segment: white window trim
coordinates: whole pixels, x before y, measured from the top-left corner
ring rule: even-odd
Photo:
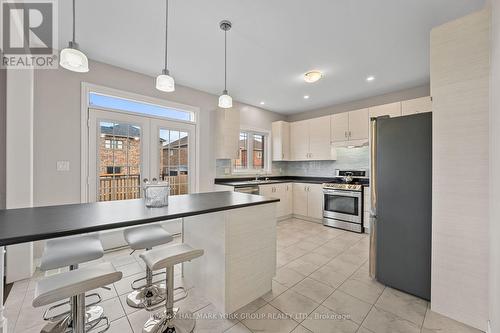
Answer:
[[[232,160],[231,161],[231,166],[232,174],[239,175],[272,174],[272,165],[271,161],[272,157],[271,152],[271,131],[262,129],[246,127],[241,127],[239,132],[249,132],[255,134],[264,135],[265,137],[264,165],[264,169],[256,169],[252,168],[242,169],[236,169]],[[251,155],[251,150],[249,149],[247,154]],[[250,137],[247,139],[250,140]],[[247,160],[250,161],[250,159]]]
[[[141,102],[149,103],[171,108],[193,112],[194,118],[192,122],[185,122],[195,125],[196,140],[195,145],[195,151],[194,180],[195,192],[200,192],[200,163],[201,159],[200,142],[201,137],[200,122],[200,107],[173,102],[157,98],[94,84],[82,81],[81,86],[81,182],[81,189],[80,200],[83,204],[89,201],[88,185],[89,177],[88,163],[89,145],[89,108],[100,109],[107,111],[112,111],[135,115],[139,115],[136,113],[118,110],[113,110],[96,107],[90,105],[89,94],[93,92],[95,93],[114,96],[127,99],[135,100]],[[169,120],[169,119],[160,117],[155,117],[160,119]],[[184,122],[181,120],[173,120],[179,122]],[[153,118],[156,116],[147,116]]]

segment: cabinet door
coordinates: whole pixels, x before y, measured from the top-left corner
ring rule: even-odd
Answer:
[[[322,219],[323,215],[323,190],[321,184],[309,184],[308,187],[309,191],[308,192],[308,201],[307,199],[308,207],[308,216],[312,218],[318,219]]]
[[[308,160],[309,148],[309,121],[300,121],[291,123],[290,128],[290,133],[291,155],[291,159],[297,161],[304,160]]]
[[[408,115],[419,113],[428,112],[432,112],[432,105],[431,96],[426,96],[428,97],[424,97],[405,101],[402,102],[402,114],[403,116]]]
[[[285,211],[285,215],[288,216],[292,214],[293,214],[293,183],[285,183],[287,184],[283,184],[285,193],[286,201]]]
[[[263,196],[272,198],[276,198],[280,199],[279,195],[280,194],[276,192],[275,185],[260,185],[259,188],[259,194]],[[276,217],[278,217],[282,216],[282,203],[281,201],[276,203]]]
[[[297,183],[293,183],[293,213],[297,215],[307,216],[308,210],[308,197],[307,186],[310,184]]]
[[[274,194],[273,190],[273,186],[271,185],[259,185],[259,195],[274,198],[272,197],[276,197]]]
[[[357,110],[348,112],[349,116],[349,140],[359,140],[368,139],[369,135],[369,119],[368,115],[369,113],[368,109],[361,109]]]
[[[216,136],[215,153],[216,159],[237,159],[239,152],[239,143],[240,121],[240,114],[238,110],[232,109],[216,109]]]
[[[309,120],[309,160],[329,160],[332,158],[331,153],[331,129],[330,120],[331,116],[327,116],[323,117],[315,118]]]
[[[331,116],[331,142],[339,142],[348,141],[349,121],[349,115],[347,111],[343,113],[335,114]]]
[[[272,122],[272,135],[273,157],[273,161],[285,161],[290,159],[290,123],[282,121]]]
[[[396,117],[401,116],[401,102],[398,102],[394,103],[388,104],[372,107],[369,110],[369,114],[370,118],[373,117],[378,117],[387,115],[391,117]]]

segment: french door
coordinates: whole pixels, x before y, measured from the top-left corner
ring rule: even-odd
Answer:
[[[195,124],[171,121],[152,117],[135,115],[119,112],[94,109],[89,109],[89,115],[88,198],[88,202],[136,199],[143,197],[142,185],[145,179],[151,180],[155,179],[168,181],[171,187],[171,195],[178,195],[190,193],[195,191]],[[101,238],[105,247],[110,248],[125,245],[120,231],[116,232],[101,233]]]

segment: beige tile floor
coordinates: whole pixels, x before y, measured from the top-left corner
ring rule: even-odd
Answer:
[[[415,297],[384,286],[371,280],[368,275],[368,236],[355,234],[296,219],[291,219],[279,223],[277,244],[278,248],[277,258],[278,268],[271,292],[228,317],[222,316],[195,288],[191,289],[189,298],[176,304],[183,309],[194,312],[197,319],[196,332],[225,332],[229,333],[268,332],[318,333],[331,332],[386,333],[390,332],[453,333],[473,333],[478,331],[431,311],[428,303]],[[143,323],[148,319],[150,313],[128,307],[124,299],[130,290],[130,282],[143,274],[144,266],[136,253],[132,255],[126,250],[107,253],[103,260],[111,261],[125,277],[113,285],[111,291],[99,290],[104,300],[102,305],[111,321],[110,333],[141,333]],[[15,283],[6,303],[6,313],[9,323],[9,332],[24,333],[39,332],[44,323],[41,318],[44,309],[34,309],[31,305],[36,280],[43,275],[38,272],[33,279]],[[182,283],[179,267],[176,271],[176,283]]]

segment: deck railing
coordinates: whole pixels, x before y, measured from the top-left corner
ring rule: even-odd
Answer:
[[[126,199],[136,199],[141,197],[141,193],[142,183],[140,174],[128,175],[107,174],[99,176],[99,201],[125,200]],[[188,175],[168,176],[161,176],[162,180],[168,181],[171,187],[171,195],[186,194],[189,192],[188,187]]]

